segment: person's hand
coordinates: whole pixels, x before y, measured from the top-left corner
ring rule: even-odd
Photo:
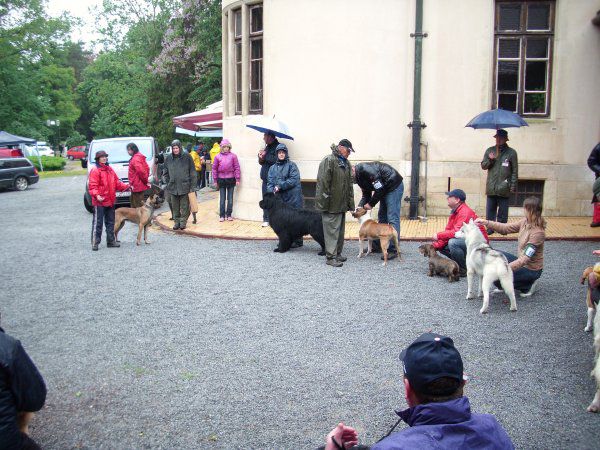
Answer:
[[[437,233],[434,233],[433,238],[431,238],[435,241],[439,240],[438,239]]]
[[[98,194],[96,197],[98,201],[102,202],[103,200],[104,202],[104,198],[103,196]]]
[[[265,157],[266,153],[267,152],[263,149],[258,152],[258,157],[262,159]]]
[[[326,436],[326,443],[325,450],[338,450],[340,446],[344,448],[350,448],[358,443],[358,434],[356,430],[352,427],[346,426],[342,423],[340,423]],[[334,438],[338,445],[333,442]]]
[[[219,189],[219,187],[218,183],[215,183],[214,185],[216,189]]]
[[[366,210],[372,210],[372,206],[367,203],[363,205],[363,208]]]
[[[276,193],[280,191],[280,190],[279,186],[275,186],[273,192]]]
[[[482,225],[487,225],[487,220],[480,218],[476,218],[474,221],[475,224],[479,226]]]
[[[600,250],[594,250],[592,253],[593,255],[600,256]]]
[[[494,152],[490,152],[488,155],[489,159],[493,160],[496,159],[496,153]]]
[[[239,186],[240,185],[240,181],[236,181],[236,186]]]

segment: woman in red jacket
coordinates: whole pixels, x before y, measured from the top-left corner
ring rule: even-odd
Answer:
[[[149,173],[149,167],[146,161],[146,157],[141,153],[135,143],[129,143],[126,148],[128,153],[131,157],[128,168],[128,180],[132,190],[131,199],[131,207],[135,208],[143,206],[144,202],[144,193],[149,187],[148,183]]]
[[[103,222],[105,223],[107,238],[107,247],[120,247],[120,244],[116,242],[114,233],[115,213],[116,191],[125,191],[131,188],[128,184],[122,183],[112,168],[107,165],[108,154],[102,150],[97,152],[95,156],[96,166],[91,171],[89,175],[88,185],[94,209],[93,213],[92,236],[92,250],[97,251],[101,239]]]

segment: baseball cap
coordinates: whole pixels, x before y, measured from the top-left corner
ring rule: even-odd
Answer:
[[[107,152],[101,150],[97,152],[96,151],[95,157],[96,162],[99,158],[104,157],[108,157],[108,156]]]
[[[463,190],[459,189],[455,189],[448,192],[446,192],[446,196],[451,197],[455,197],[459,199],[461,201],[466,201],[466,194]]]
[[[508,139],[508,132],[504,129],[499,129],[494,137],[502,137]]]
[[[344,146],[350,150],[350,152],[355,152],[355,151],[352,146],[352,143],[347,139],[341,139],[338,145]]]
[[[440,378],[445,377],[453,378],[462,381],[463,379],[463,361],[451,338],[433,333],[425,333],[420,336],[404,350],[400,355],[400,359],[403,364],[404,375],[408,380],[410,384],[416,392],[424,392],[427,385]]]

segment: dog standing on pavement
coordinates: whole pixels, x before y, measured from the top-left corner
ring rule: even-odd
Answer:
[[[584,270],[580,280],[581,284],[588,282],[586,297],[587,315],[587,323],[584,331],[588,332],[592,331],[593,322],[597,309],[600,298],[600,263],[597,263],[593,266],[588,267]],[[594,276],[590,277],[593,272]]]
[[[442,257],[443,256],[438,255],[437,251],[432,244],[423,244],[418,247],[419,252],[425,257],[429,257],[429,269],[428,276],[440,275],[447,276],[449,282],[459,281],[459,266],[454,260]]]
[[[478,297],[483,294],[483,303],[480,313],[484,314],[488,312],[490,290],[494,281],[499,280],[504,291],[508,296],[510,300],[510,311],[516,311],[517,309],[513,281],[513,273],[509,266],[506,258],[502,253],[492,249],[487,243],[480,229],[472,219],[468,223],[464,223],[460,230],[454,235],[458,238],[464,238],[467,246],[467,255],[466,257],[468,290],[466,298],[469,299],[475,298],[473,290],[473,281],[474,275],[478,275],[479,283]]]
[[[357,257],[360,258],[364,255],[363,243],[364,239],[368,241],[368,247],[366,255],[369,255],[372,251],[372,241],[379,239],[384,258],[383,266],[387,265],[387,261],[388,255],[387,251],[390,240],[393,240],[399,260],[401,256],[399,246],[397,233],[391,224],[381,224],[372,219],[369,210],[360,207],[351,213],[353,217],[358,219],[360,224],[359,235],[359,253]]]
[[[151,225],[154,211],[158,202],[159,195],[155,193],[150,195],[143,206],[135,208],[120,208],[115,211],[115,238],[118,243],[118,233],[123,227],[126,221],[134,223],[138,225],[138,233],[136,243],[136,245],[140,245],[141,237],[143,232],[145,244],[149,244],[147,237],[147,228]]]

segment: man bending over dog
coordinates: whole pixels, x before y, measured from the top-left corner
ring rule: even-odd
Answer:
[[[358,206],[370,211],[377,203],[381,202],[378,214],[378,223],[384,223],[391,224],[396,231],[399,240],[400,238],[400,212],[402,199],[404,190],[403,177],[392,167],[386,163],[376,162],[364,162],[352,167],[353,171],[354,180],[362,190],[362,197]],[[388,260],[396,258],[398,255],[394,246],[393,240],[390,240],[388,251]],[[374,246],[375,251],[380,250],[380,245],[378,241]]]
[[[388,435],[370,448],[374,450],[409,449],[514,449],[512,442],[505,430],[492,415],[471,413],[469,400],[462,394],[465,383],[463,373],[463,361],[451,338],[432,333],[424,333],[405,349],[400,356],[403,368],[405,395],[409,408],[396,413],[411,427]],[[325,450],[332,450],[350,448],[358,442],[358,434],[355,429],[341,423],[327,435]]]
[[[459,265],[459,276],[463,277],[466,276],[466,256],[467,250],[464,238],[456,238],[455,234],[461,227],[463,223],[467,223],[471,219],[475,220],[479,216],[465,203],[466,195],[464,191],[460,189],[455,189],[446,193],[448,206],[451,210],[449,218],[445,230],[434,234],[433,239],[433,247],[441,253],[453,260]],[[480,226],[481,231],[487,242],[490,242],[485,228]]]
[[[0,448],[13,450],[30,449],[41,449],[28,435],[28,424],[32,417],[34,412],[40,410],[45,403],[46,393],[46,387],[43,379],[36,367],[27,354],[19,341],[6,334],[0,327]]]

